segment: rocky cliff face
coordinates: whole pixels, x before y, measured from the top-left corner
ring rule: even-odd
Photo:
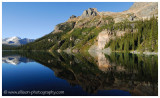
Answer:
[[[132,7],[127,11],[129,12],[133,12],[136,16],[144,18],[142,17],[152,17],[153,15],[157,16],[158,14],[158,3],[156,2],[138,2],[134,3]]]
[[[104,49],[105,46],[108,41],[110,40],[112,36],[110,31],[105,30],[101,32],[100,32],[97,39],[98,39],[98,49],[100,50]]]
[[[126,19],[128,19],[130,21],[134,21],[144,19],[150,19],[154,14],[154,16],[158,16],[158,3],[156,2],[136,2],[130,7],[131,8],[126,11],[115,13],[117,12],[99,12],[100,15],[108,15],[113,17],[116,24],[117,23],[123,21]]]
[[[96,8],[90,8],[87,10],[85,10],[81,16],[83,18],[89,17],[92,16],[97,16],[98,14],[98,12]]]

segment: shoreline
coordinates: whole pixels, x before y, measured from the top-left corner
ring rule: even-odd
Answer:
[[[132,51],[130,53],[135,54],[139,54],[152,55],[158,55],[158,52],[142,52]]]
[[[98,52],[109,53],[110,54],[111,52],[115,52],[119,53],[117,52],[123,53],[127,53],[138,54],[151,55],[158,55],[158,52],[145,52],[131,51],[127,52],[121,51],[112,51],[109,49],[106,49],[102,50],[90,50],[93,52]],[[68,49],[64,50],[61,51],[68,53],[72,53],[72,51]],[[49,52],[51,51],[43,50],[29,50],[33,52],[40,51],[44,51],[42,52],[46,51]],[[1,50],[4,51],[28,51],[26,50]],[[57,50],[57,52],[58,52],[58,51]],[[88,50],[88,52],[89,52],[89,51]],[[80,53],[80,52],[79,51],[79,53]]]

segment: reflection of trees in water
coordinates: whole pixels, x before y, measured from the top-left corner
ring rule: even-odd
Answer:
[[[118,89],[128,91],[133,95],[158,95],[158,57],[156,56],[145,56],[129,54],[119,53],[113,53],[109,55],[100,54],[96,57],[93,57],[87,54],[84,55],[80,54],[72,54],[60,53],[60,54],[55,52],[51,53],[52,54],[45,52],[19,52],[18,54],[25,56],[38,62],[48,67],[54,71],[56,76],[63,79],[67,80],[70,85],[73,86],[80,85],[86,92],[91,93],[95,93],[99,90],[107,90]],[[110,67],[104,67],[105,68],[110,69],[108,70],[103,70],[103,65],[108,64],[106,65]]]
[[[125,72],[129,74],[135,74],[135,76],[136,76],[138,80],[147,81],[145,82],[152,81],[156,83],[158,79],[158,57],[156,56],[139,55],[124,53],[126,54],[122,53],[112,53],[110,56],[106,55],[106,57],[111,63],[115,63],[117,68],[119,66],[120,66],[124,68],[125,68]]]

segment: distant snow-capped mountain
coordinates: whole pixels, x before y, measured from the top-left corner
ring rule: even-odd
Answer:
[[[20,45],[24,45],[30,42],[33,42],[35,40],[33,39],[23,38],[23,39],[19,37],[15,37],[17,36],[14,37],[6,38],[2,40],[2,44],[9,45],[17,45],[15,46]]]

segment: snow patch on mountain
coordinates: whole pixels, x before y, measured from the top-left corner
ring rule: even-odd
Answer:
[[[14,37],[6,38],[2,40],[2,44],[9,45],[17,45],[15,46],[21,45],[25,45],[26,44],[34,41],[34,39],[23,38],[23,39],[19,37],[15,36]]]

